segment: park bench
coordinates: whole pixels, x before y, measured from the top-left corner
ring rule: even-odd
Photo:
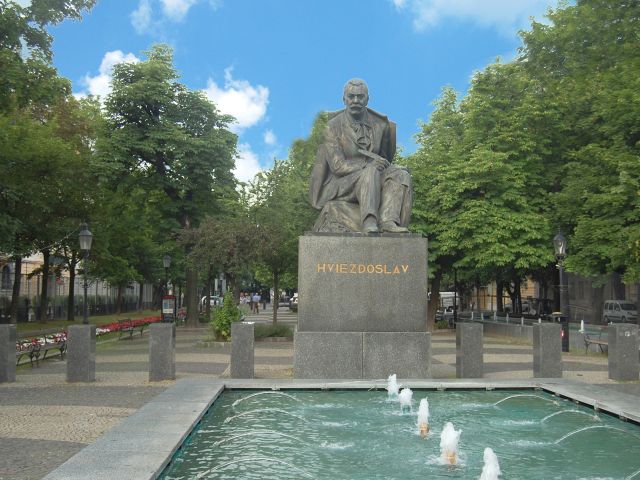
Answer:
[[[136,329],[139,331],[141,336],[143,335],[144,327],[147,326],[143,323],[136,324],[130,319],[124,319],[118,321],[118,328],[120,332],[120,338],[122,338],[122,334],[129,333],[129,338],[133,338],[133,334]]]
[[[601,353],[605,353],[605,346],[608,350],[608,341],[602,339],[602,331],[596,336],[588,333],[584,333],[585,353],[588,353],[589,346],[593,344],[593,345],[597,345],[600,349]]]
[[[16,351],[16,365],[18,365],[21,359],[25,355],[29,357],[31,365],[32,367],[35,360],[36,366],[39,364],[41,354],[44,361],[50,351],[59,351],[56,355],[59,354],[62,360],[67,349],[66,340],[58,340],[60,341],[49,342],[45,342],[45,344],[33,343],[27,347]]]

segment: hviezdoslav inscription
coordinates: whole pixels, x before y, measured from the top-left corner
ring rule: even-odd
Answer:
[[[369,97],[367,84],[362,79],[352,79],[344,86],[343,101],[346,108],[328,115],[329,119],[323,141],[318,150],[310,181],[310,201],[313,207],[322,211],[313,228],[317,232],[361,232],[367,234],[380,232],[407,233],[410,219],[413,197],[411,176],[406,169],[392,163],[396,149],[395,123],[389,121],[386,116],[367,108]]]
[[[391,266],[386,264],[366,264],[344,263],[317,263],[316,268],[316,273],[358,274],[368,274],[395,275],[406,274],[409,270],[409,265],[404,264]]]

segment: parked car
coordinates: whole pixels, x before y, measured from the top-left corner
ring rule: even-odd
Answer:
[[[536,315],[538,313],[535,307],[531,301],[529,300],[522,300],[521,305],[522,303],[522,314],[532,315]],[[504,311],[508,313],[512,313],[513,309],[511,304],[506,304],[504,307]]]
[[[603,311],[603,321],[606,323],[626,322],[633,323],[638,323],[638,310],[636,304],[634,303],[622,300],[608,300],[604,302]]]
[[[289,306],[290,310],[297,311],[298,309],[298,293],[294,293],[290,300],[289,301]]]
[[[212,308],[217,306],[221,306],[222,304],[223,299],[220,297],[216,295],[211,295],[210,298],[210,305]],[[206,305],[206,296],[202,296],[200,303],[200,306],[201,310],[204,310]]]

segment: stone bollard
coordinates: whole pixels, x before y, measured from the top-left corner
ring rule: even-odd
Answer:
[[[0,324],[0,383],[11,382],[15,382],[16,378],[16,350],[17,332],[16,325]]]
[[[254,378],[254,323],[249,323],[235,322],[231,324],[231,350],[230,373],[230,378]]]
[[[149,381],[175,380],[175,348],[176,328],[174,323],[154,323],[150,325],[149,350]]]
[[[561,329],[559,324],[543,323],[541,324],[533,324],[533,376],[537,378],[562,378],[561,333]]]
[[[608,340],[608,368],[609,378],[613,380],[626,381],[637,381],[639,376],[640,371],[638,360],[638,324],[612,324],[607,328]]]
[[[461,323],[456,330],[456,378],[483,378],[483,325],[478,323]]]
[[[68,327],[67,342],[67,373],[66,377],[68,382],[95,382],[95,377],[96,325],[71,325]]]

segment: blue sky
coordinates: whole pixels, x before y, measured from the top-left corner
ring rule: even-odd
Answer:
[[[274,157],[285,158],[292,140],[307,136],[317,112],[342,108],[342,89],[348,78],[359,77],[367,81],[370,91],[370,107],[386,114],[398,124],[398,143],[407,153],[416,150],[413,136],[418,130],[418,120],[426,121],[442,88],[447,84],[464,94],[474,72],[483,68],[499,56],[507,60],[513,58],[520,43],[517,30],[528,27],[531,15],[541,21],[547,8],[556,6],[556,0],[100,0],[82,22],[67,21],[51,29],[54,39],[54,62],[60,74],[70,79],[76,94],[108,94],[111,67],[117,62],[144,59],[144,52],[154,43],[168,43],[175,49],[175,64],[181,76],[180,81],[192,89],[203,89],[221,111],[234,115],[239,121],[233,128],[239,134],[239,155],[235,175],[241,180],[249,180],[259,169],[271,167]]]

